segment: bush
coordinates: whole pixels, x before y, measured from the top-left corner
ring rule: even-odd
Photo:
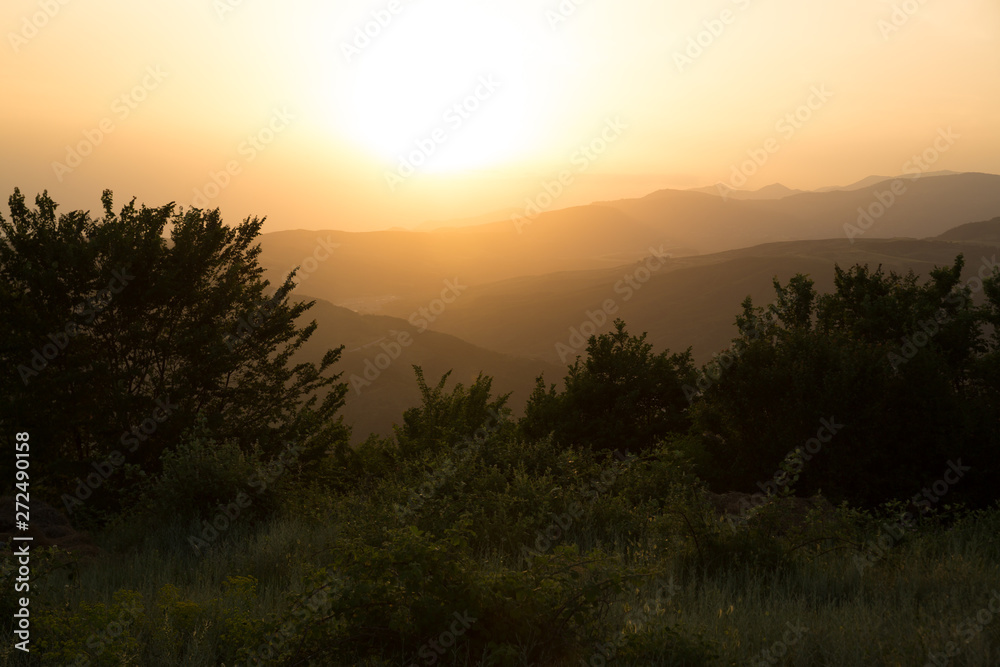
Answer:
[[[219,509],[244,498],[249,499],[252,504],[240,511],[259,517],[269,514],[277,507],[273,492],[258,493],[260,485],[250,485],[261,478],[262,465],[257,451],[246,452],[233,441],[217,442],[203,432],[194,432],[187,435],[175,449],[166,451],[162,457],[163,471],[151,489],[147,510],[153,517],[170,517],[182,522],[212,517]]]

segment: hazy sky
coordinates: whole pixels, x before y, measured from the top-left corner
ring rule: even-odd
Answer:
[[[17,186],[30,197],[46,188],[64,208],[99,208],[100,191],[111,187],[119,200],[220,207],[231,222],[250,214],[269,216],[266,231],[294,228],[376,229],[520,208],[549,190],[553,208],[645,194],[663,187],[692,187],[725,182],[752,190],[776,182],[801,189],[846,183],[874,174],[894,175],[938,141],[937,158],[927,169],[1000,172],[1000,4],[995,0],[940,1],[715,0],[699,3],[657,0],[426,0],[323,3],[303,0],[175,0],[169,2],[110,0],[4,0],[0,13],[5,38],[0,57],[3,196]]]

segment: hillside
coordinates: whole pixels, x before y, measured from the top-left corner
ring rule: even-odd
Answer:
[[[900,182],[905,189],[898,195],[891,195],[892,180],[850,189],[792,194],[776,199],[733,199],[695,191],[663,190],[638,199],[603,202],[544,213],[517,226],[510,220],[429,231],[389,231],[361,233],[330,231],[294,231],[263,234],[261,262],[272,281],[283,277],[296,265],[300,266],[301,290],[356,311],[405,315],[396,302],[425,304],[441,291],[444,281],[457,279],[467,285],[482,285],[520,277],[545,276],[560,272],[613,268],[648,256],[651,246],[677,257],[726,252],[772,242],[841,239],[846,246],[851,232],[857,241],[900,237],[923,238],[936,236],[970,220],[988,220],[1000,213],[1000,175],[970,173],[954,175],[932,175]],[[877,213],[881,206],[885,212],[858,228],[859,208]],[[889,207],[882,206],[889,196],[895,198]]]
[[[1000,245],[1000,216],[991,220],[969,223],[953,228],[938,236],[937,240],[954,242],[969,241],[986,244],[995,244]]]
[[[317,331],[301,352],[301,360],[318,362],[327,349],[345,345],[342,359],[334,368],[350,386],[343,412],[346,422],[354,427],[353,442],[362,441],[369,433],[390,434],[392,423],[399,423],[404,410],[419,404],[420,396],[412,365],[422,366],[428,383],[435,383],[445,372],[452,370],[449,387],[457,381],[469,386],[481,372],[493,378],[494,394],[513,392],[509,405],[519,413],[539,373],[544,371],[547,377],[560,378],[566,369],[549,364],[514,358],[504,354],[483,349],[450,335],[428,330],[421,333],[407,321],[393,317],[361,315],[320,299],[306,315],[318,323]]]
[[[951,242],[935,239],[870,239],[851,244],[841,239],[828,240],[775,243],[705,256],[671,259],[638,288],[630,291],[623,279],[634,274],[642,262],[609,270],[555,273],[547,276],[521,278],[473,287],[434,323],[434,328],[490,349],[562,364],[556,343],[568,343],[572,330],[590,319],[587,312],[597,312],[608,298],[615,300],[618,311],[597,330],[608,331],[612,317],[623,317],[633,331],[649,331],[649,340],[659,349],[683,350],[692,345],[696,360],[703,361],[726,346],[735,334],[734,320],[747,294],[760,306],[773,297],[772,278],[785,282],[799,272],[812,276],[820,292],[833,289],[833,267],[865,263],[904,273],[911,269],[924,276],[936,265],[949,265],[960,251],[965,254],[969,274],[996,256],[996,247],[974,240]]]

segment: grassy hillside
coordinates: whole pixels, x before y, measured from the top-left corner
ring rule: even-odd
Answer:
[[[648,461],[603,461],[541,445],[509,447],[491,435],[489,444],[456,464],[441,456],[408,466],[344,495],[317,499],[286,495],[281,514],[266,522],[240,517],[202,553],[187,544],[201,527],[170,519],[139,527],[126,525],[99,535],[100,558],[53,569],[64,558],[36,555],[36,567],[48,566],[33,584],[32,611],[38,649],[29,656],[12,650],[13,638],[4,630],[0,664],[14,666],[66,664],[119,665],[361,665],[552,666],[616,664],[624,667],[782,665],[891,666],[933,664],[931,658],[969,667],[992,667],[1000,650],[999,508],[978,513],[950,512],[904,533],[894,532],[895,512],[861,514],[842,508],[833,524],[815,517],[792,532],[776,531],[781,515],[761,506],[747,522],[731,524],[717,516],[666,451]],[[438,475],[434,491],[416,511],[402,516],[391,509]]]

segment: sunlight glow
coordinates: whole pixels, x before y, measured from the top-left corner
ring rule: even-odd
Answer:
[[[538,85],[539,60],[546,57],[534,46],[543,43],[542,36],[533,36],[501,14],[502,9],[452,0],[433,0],[407,7],[359,55],[347,71],[349,78],[342,101],[348,101],[347,125],[353,139],[395,167],[402,157],[423,163],[418,168],[424,172],[446,172],[493,165],[514,158],[531,147],[537,138],[539,126],[535,105],[544,93]]]

